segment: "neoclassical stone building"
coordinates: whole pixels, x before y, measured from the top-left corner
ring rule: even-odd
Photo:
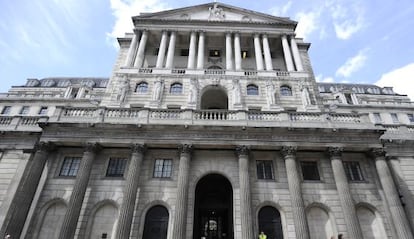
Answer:
[[[133,18],[134,30],[119,39],[120,49],[111,78],[60,78],[28,79],[25,85],[14,87],[0,97],[0,210],[1,236],[9,234],[14,238],[62,238],[213,239],[253,239],[263,230],[270,239],[320,239],[343,234],[347,239],[382,238],[413,239],[414,217],[414,105],[407,96],[373,85],[316,83],[307,50],[311,46],[295,36],[295,21],[214,2],[196,6],[154,13],[145,13]]]

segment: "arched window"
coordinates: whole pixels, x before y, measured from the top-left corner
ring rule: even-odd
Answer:
[[[137,84],[135,91],[138,93],[146,93],[148,90],[148,83],[144,82],[141,82]]]
[[[375,212],[366,207],[358,207],[356,211],[362,231],[363,235],[363,238],[378,239],[386,238],[387,237],[383,223],[380,217],[377,216]]]
[[[165,207],[158,205],[157,205],[148,210],[145,219],[143,238],[148,239],[166,239],[167,237],[168,223],[169,216],[168,211]]]
[[[284,85],[280,87],[280,92],[282,96],[292,96],[292,92],[291,87],[287,86],[288,85]]]
[[[183,88],[181,83],[173,83],[170,88],[170,93],[173,94],[181,94],[182,92],[182,88]]]
[[[314,206],[314,207],[309,208],[306,215],[307,217],[310,234],[310,239],[330,238],[330,236],[334,235],[334,232],[333,225],[330,218],[328,213],[323,209],[319,207]]]
[[[257,86],[253,84],[249,84],[248,86],[247,84],[247,95],[258,95],[259,93],[259,91],[258,86]]]
[[[262,230],[267,236],[267,238],[272,238],[283,239],[283,232],[281,218],[279,211],[275,208],[271,206],[266,206],[262,208],[261,208],[258,215],[259,219],[259,234]]]

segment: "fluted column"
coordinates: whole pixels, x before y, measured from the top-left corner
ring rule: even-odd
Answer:
[[[297,45],[296,41],[294,37],[295,36],[291,36],[291,45],[293,56],[294,61],[296,66],[296,70],[299,71],[303,71],[303,67],[301,59]]]
[[[134,60],[136,51],[137,51],[137,47],[138,41],[139,36],[137,34],[139,33],[134,33],[134,35],[131,42],[127,55],[126,60],[124,64],[128,67],[132,67],[133,65]]]
[[[27,164],[20,183],[19,188],[16,193],[11,203],[10,208],[5,216],[4,221],[0,223],[3,224],[1,230],[1,235],[10,234],[14,238],[19,238],[22,231],[34,196],[35,196],[38,185],[43,171],[48,158],[49,152],[53,150],[54,148],[52,144],[48,142],[39,142],[35,147],[35,152],[33,157],[29,160]]]
[[[98,144],[94,143],[88,143],[85,148],[80,164],[79,168],[68,205],[63,221],[62,227],[60,232],[59,239],[72,239],[74,236],[83,201],[89,180],[90,175],[94,158],[99,148]]]
[[[190,34],[190,40],[189,53],[187,67],[189,69],[194,69],[195,65],[196,46],[196,41],[197,33],[193,31]]]
[[[294,69],[291,52],[290,49],[288,42],[287,37],[286,35],[282,35],[281,37],[283,50],[285,61],[287,69],[287,71],[294,71]]]
[[[178,178],[177,189],[177,194],[176,201],[174,222],[173,233],[172,239],[179,239],[186,238],[186,226],[187,212],[188,184],[189,172],[191,156],[191,152],[192,146],[190,145],[182,145],[180,148],[180,158]]]
[[[234,39],[235,63],[235,70],[241,70],[241,53],[240,38],[240,34],[238,33],[234,33]]]
[[[385,154],[384,149],[381,148],[377,149],[373,149],[372,152],[373,156],[375,159],[375,163],[379,178],[384,191],[385,196],[388,203],[389,208],[394,226],[398,235],[398,239],[413,239],[413,235],[410,228],[409,222],[406,215],[403,207],[402,207],[398,192],[395,186],[392,176],[391,172],[385,159]]]
[[[240,146],[236,148],[237,155],[238,153],[239,171],[240,197],[240,211],[242,236],[241,239],[249,239],[254,238],[253,234],[252,213],[251,201],[249,175],[249,148],[246,146]]]
[[[126,180],[123,192],[124,195],[120,209],[120,212],[118,221],[118,225],[116,229],[116,239],[128,239],[130,234],[134,210],[135,208],[136,196],[138,188],[140,173],[140,169],[144,154],[145,149],[144,145],[140,144],[136,144],[132,146],[132,152],[127,174]]]
[[[170,34],[170,40],[168,48],[167,57],[166,68],[170,69],[171,68],[173,67],[173,63],[175,51],[176,36],[176,32],[174,31],[173,30]]]
[[[232,34],[229,32],[227,32],[226,35],[226,69],[228,70],[232,70],[233,68],[233,61],[232,44]]]
[[[263,50],[265,59],[265,63],[266,69],[267,71],[271,71],[273,70],[273,66],[272,61],[270,48],[267,35],[265,34],[264,33],[262,37],[263,41]]]
[[[288,180],[288,184],[291,198],[292,206],[292,210],[295,228],[296,238],[301,239],[309,239],[309,232],[306,215],[305,208],[302,195],[301,186],[301,178],[297,169],[296,154],[297,147],[292,146],[284,146],[281,152],[284,158],[285,162]]]
[[[260,43],[260,35],[258,34],[254,34],[254,42],[255,54],[256,64],[257,70],[262,70],[264,69],[263,62],[263,58],[262,51]]]
[[[345,221],[347,228],[348,238],[361,239],[363,238],[362,232],[359,223],[356,211],[355,205],[352,198],[348,183],[348,180],[343,166],[342,157],[342,153],[343,149],[338,147],[332,147],[328,149],[328,151],[330,156],[332,168],[336,185],[344,216]]]
[[[199,34],[198,49],[197,67],[197,69],[204,69],[204,52],[205,38],[205,34],[204,32],[200,32]]]
[[[165,54],[166,48],[166,44],[168,35],[167,31],[162,31],[162,34],[159,48],[158,53],[156,64],[156,68],[162,68],[163,66]]]
[[[148,32],[147,30],[143,30],[140,42],[139,43],[138,49],[137,51],[136,58],[134,63],[134,67],[142,68],[140,67],[142,67],[145,55],[145,49],[148,37]]]

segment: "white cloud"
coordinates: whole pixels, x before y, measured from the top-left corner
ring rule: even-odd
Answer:
[[[334,24],[335,31],[336,35],[339,39],[346,40],[350,38],[351,38],[351,36],[358,32],[363,26],[363,22],[362,18],[358,18],[354,20],[350,19],[344,21],[340,23],[336,22]]]
[[[313,32],[318,29],[318,19],[321,13],[317,12],[306,12],[308,13],[303,12],[299,12],[296,16],[297,21],[299,22],[296,29],[297,36],[305,39]]]
[[[290,0],[286,3],[286,4],[280,7],[278,6],[276,6],[270,9],[271,14],[275,16],[286,16],[288,11],[289,11],[291,7],[293,2]]]
[[[332,77],[326,77],[321,74],[320,74],[315,77],[317,82],[326,83],[331,83],[335,82],[334,78]]]
[[[164,10],[168,8],[167,5],[159,0],[110,0],[111,9],[113,10],[112,14],[116,17],[115,23],[111,32],[106,34],[116,47],[118,45],[114,41],[116,38],[122,36],[127,32],[132,32],[133,26],[131,17],[136,16],[143,12],[155,12]]]
[[[366,49],[359,51],[358,54],[350,58],[340,67],[338,69],[336,72],[336,76],[349,77],[350,75],[358,70],[363,67],[367,59],[367,54],[366,56],[367,49]]]
[[[382,75],[379,81],[378,80],[375,84],[382,87],[392,87],[394,88],[394,92],[401,94],[407,94],[412,101],[414,101],[414,63],[412,63],[397,69],[391,71]]]
[[[352,0],[344,2],[342,1],[338,1],[332,0],[334,1],[327,1],[327,6],[333,20],[333,24],[334,28],[337,38],[344,40],[351,38],[354,34],[358,32],[364,27],[365,23],[365,17],[364,19],[365,12],[361,2]]]

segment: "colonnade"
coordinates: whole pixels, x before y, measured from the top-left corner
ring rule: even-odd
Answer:
[[[187,69],[205,69],[206,31],[192,31],[184,34],[188,34],[190,39],[188,49]],[[254,33],[251,37],[253,41],[257,71],[273,71],[274,69],[272,61],[271,48],[268,34],[264,33]],[[158,68],[165,68],[169,69],[173,68],[174,56],[174,52],[176,45],[177,31],[162,30],[161,34],[155,67]],[[241,37],[241,32],[227,32],[222,34],[225,38],[226,70],[242,70]],[[133,67],[142,68],[145,56],[145,49],[147,45],[149,30],[142,30],[135,33],[132,39],[124,65],[128,67]],[[286,67],[287,71],[304,71],[298,47],[295,39],[293,35],[280,35]],[[166,51],[167,54],[165,61],[165,55]],[[244,33],[242,37],[246,37]]]

